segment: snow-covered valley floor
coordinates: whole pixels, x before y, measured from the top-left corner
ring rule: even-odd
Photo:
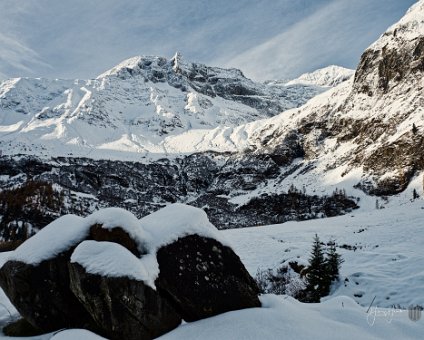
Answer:
[[[290,222],[278,225],[222,231],[253,277],[258,269],[277,268],[281,263],[295,260],[300,263],[307,262],[315,233],[326,243],[332,236],[342,248],[338,248],[345,261],[342,265],[340,283],[333,287],[331,295],[319,304],[303,304],[287,296],[264,295],[261,299],[263,307],[227,313],[192,323],[186,323],[161,338],[165,340],[176,339],[340,339],[421,339],[424,332],[424,317],[417,321],[409,320],[407,307],[413,304],[424,306],[424,267],[422,263],[424,256],[424,200],[418,200],[394,207],[357,212],[339,217],[301,222]],[[32,339],[100,339],[91,333],[78,330],[68,330],[54,335],[50,334]],[[8,312],[0,305],[0,320],[3,324],[10,317]],[[1,293],[0,302],[14,313],[5,296]]]

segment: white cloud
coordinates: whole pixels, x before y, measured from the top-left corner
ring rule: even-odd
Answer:
[[[0,33],[0,75],[5,71],[15,70],[17,72],[32,72],[32,68],[42,67],[47,68],[50,66],[43,62],[35,51],[22,44],[18,41],[10,37],[4,35]]]

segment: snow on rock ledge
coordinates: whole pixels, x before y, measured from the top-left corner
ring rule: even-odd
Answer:
[[[209,220],[206,213],[201,209],[178,203],[170,205],[147,216],[141,219],[140,223],[143,229],[149,237],[145,245],[148,253],[141,258],[142,263],[149,273],[150,277],[146,284],[155,288],[155,282],[159,275],[159,264],[157,258],[157,251],[161,248],[174,242],[181,238],[191,235],[197,235],[206,238],[213,239],[230,248],[229,243],[221,235],[213,224]]]
[[[87,223],[91,225],[98,224],[102,224],[102,227],[106,229],[112,229],[116,227],[121,227],[132,236],[141,240],[144,237],[143,232],[140,227],[139,220],[130,212],[126,210],[119,208],[106,208],[95,212],[86,218]]]
[[[111,242],[100,242],[89,240],[87,240],[78,245],[71,257],[71,263],[79,263],[88,273],[111,277],[126,277],[141,281],[148,283],[148,273],[138,258],[133,255],[130,251],[118,244]]]
[[[151,236],[148,245],[149,253],[155,253],[161,247],[171,243],[179,238],[190,235],[196,235],[214,239],[227,246],[230,246],[227,240],[224,239],[213,224],[209,220],[206,213],[201,209],[178,203],[170,205],[147,216],[141,219],[140,223],[145,232]]]
[[[100,225],[105,229],[112,229],[116,227],[120,227],[130,235],[135,241],[141,245],[148,238],[143,231],[137,218],[131,213],[123,209],[117,208],[106,208],[98,211],[84,218],[73,215],[66,215],[57,219],[45,227],[35,235],[26,241],[13,252],[7,259],[23,262],[27,264],[36,265],[45,260],[50,259],[70,249],[89,237],[90,227],[96,224]]]
[[[140,220],[131,213],[123,209],[117,208],[109,208],[100,210],[84,218],[73,215],[65,215],[52,222],[24,243],[8,256],[6,260],[18,261],[35,266],[43,261],[51,259],[81,243],[77,248],[72,256],[72,261],[80,263],[89,271],[113,277],[120,276],[127,276],[142,280],[151,287],[155,287],[154,283],[159,274],[159,267],[156,257],[157,250],[187,235],[196,235],[217,240],[224,245],[229,246],[228,242],[221,236],[215,226],[210,223],[206,214],[203,210],[183,204],[172,204]],[[96,224],[109,231],[118,227],[125,231],[135,242],[139,249],[143,250],[143,256],[139,259],[122,246],[109,242],[83,241],[90,238],[90,228]]]
[[[44,261],[53,258],[62,253],[68,250],[86,238],[88,235],[89,226],[84,218],[73,215],[66,215],[57,219],[42,229],[42,230],[19,246],[15,251],[10,254],[7,260],[18,261],[35,266]]]

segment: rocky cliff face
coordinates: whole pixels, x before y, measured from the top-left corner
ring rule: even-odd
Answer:
[[[424,70],[424,2],[418,1],[399,22],[391,27],[383,34],[381,38],[367,49],[362,56],[357,70],[355,74],[354,89],[354,93],[364,93],[370,96],[386,94],[399,85],[404,86],[408,84],[416,83],[422,80],[422,73]]]

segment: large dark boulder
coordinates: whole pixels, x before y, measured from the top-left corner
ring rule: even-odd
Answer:
[[[168,295],[173,302],[177,310],[186,321],[194,321],[229,311],[261,306],[258,296],[259,291],[256,283],[246,270],[240,259],[231,248],[223,245],[217,240],[196,235],[191,235],[180,238],[176,241],[159,249],[157,255],[160,273],[155,285],[164,293]]]
[[[70,256],[70,250],[51,259],[43,261],[36,265],[29,264],[18,261],[7,261],[0,270],[0,285],[12,303],[23,317],[33,326],[46,332],[66,328],[82,328],[95,329],[93,320],[71,291],[69,287],[69,279],[68,264]]]
[[[177,327],[182,321],[181,317],[174,309],[168,301],[151,288],[142,282],[126,277],[109,277],[102,275],[88,273],[79,263],[69,263],[71,282],[71,289],[92,316],[101,330],[102,335],[111,339],[146,340],[155,338]]]

